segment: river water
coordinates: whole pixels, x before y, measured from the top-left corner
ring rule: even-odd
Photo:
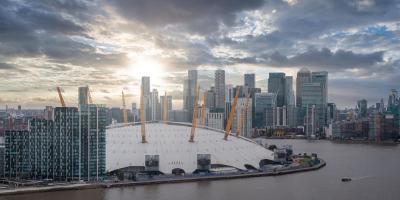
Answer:
[[[368,200],[382,200],[386,199],[395,200],[400,199],[400,146],[385,146],[365,144],[339,144],[328,141],[282,140],[266,140],[270,144],[287,144],[292,145],[295,152],[315,152],[327,162],[327,166],[319,170],[315,171],[272,177],[266,177],[211,181],[157,185],[117,188],[51,192],[0,197],[0,199],[15,200],[89,200],[93,199],[106,200],[156,200],[161,199],[170,200],[201,200],[210,199],[221,200],[254,199],[327,200],[353,200],[357,199]],[[345,176],[352,177],[353,181],[344,183],[339,180]]]

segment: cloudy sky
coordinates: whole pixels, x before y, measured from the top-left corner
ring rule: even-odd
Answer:
[[[167,92],[177,98],[181,96],[182,82],[188,69],[199,69],[201,78],[212,81],[213,69],[222,68],[226,70],[227,84],[243,84],[243,73],[256,73],[257,85],[265,90],[268,73],[278,71],[295,76],[297,71],[304,66],[312,70],[324,70],[329,72],[329,101],[334,102],[341,108],[354,106],[357,99],[365,98],[373,104],[382,97],[386,99],[390,88],[400,88],[400,1],[388,0],[184,0],[0,0],[0,110],[7,104],[14,106],[20,104],[26,107],[41,108],[45,105],[59,105],[55,86],[62,86],[67,105],[77,105],[77,86],[90,85],[95,103],[102,103],[112,106],[121,106],[121,90],[128,94],[128,101],[136,101],[139,93],[140,76],[151,75],[152,88],[157,88],[160,93]]]

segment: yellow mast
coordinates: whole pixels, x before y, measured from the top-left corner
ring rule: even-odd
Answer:
[[[199,126],[202,127],[203,127],[203,125],[206,109],[206,102],[207,96],[207,92],[208,91],[204,92],[203,99],[202,109],[201,114]]]
[[[58,85],[57,87],[57,91],[59,96],[60,102],[62,107],[66,107],[66,105],[64,99],[62,95],[61,89]]]
[[[147,141],[146,142],[145,127],[145,116],[144,99],[144,95],[143,86],[141,86],[141,90],[140,103],[140,113],[141,125],[141,129],[142,143],[146,143]]]
[[[233,104],[232,104],[230,113],[229,117],[225,131],[224,140],[228,140],[227,139],[231,131],[231,126],[235,111],[236,105],[237,104],[240,91],[240,87],[238,85],[237,87],[236,94],[234,100]]]
[[[198,109],[198,99],[200,87],[198,85],[197,88],[194,104],[194,110],[193,114],[192,125],[190,137],[189,142],[194,142],[194,138],[196,125]]]

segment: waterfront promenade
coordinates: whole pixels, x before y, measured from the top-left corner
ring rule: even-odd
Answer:
[[[180,183],[184,182],[207,181],[230,179],[249,178],[256,177],[273,176],[277,176],[308,171],[317,170],[325,166],[326,162],[321,158],[319,163],[309,167],[304,167],[293,169],[283,169],[274,171],[262,172],[243,172],[227,174],[198,175],[178,176],[159,178],[156,176],[151,179],[139,181],[106,182],[86,183],[64,184],[49,186],[22,187],[10,189],[0,189],[0,196],[5,195],[11,195],[53,191],[74,190],[92,189],[99,188],[124,187],[129,186],[137,186],[155,184]]]

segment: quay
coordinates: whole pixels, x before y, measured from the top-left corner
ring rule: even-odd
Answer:
[[[326,162],[322,159],[319,158],[320,162],[312,166],[293,169],[284,169],[275,171],[261,172],[244,172],[232,174],[211,175],[193,176],[176,176],[172,178],[160,178],[154,177],[154,179],[139,181],[108,182],[84,183],[68,184],[64,184],[48,186],[23,187],[12,189],[0,189],[0,196],[9,195],[27,194],[29,193],[48,192],[68,190],[80,190],[89,189],[108,188],[119,187],[136,186],[158,184],[177,183],[190,182],[205,181],[209,181],[229,179],[250,178],[254,177],[277,176],[295,173],[305,172],[310,171],[317,170],[325,166],[326,166]]]

